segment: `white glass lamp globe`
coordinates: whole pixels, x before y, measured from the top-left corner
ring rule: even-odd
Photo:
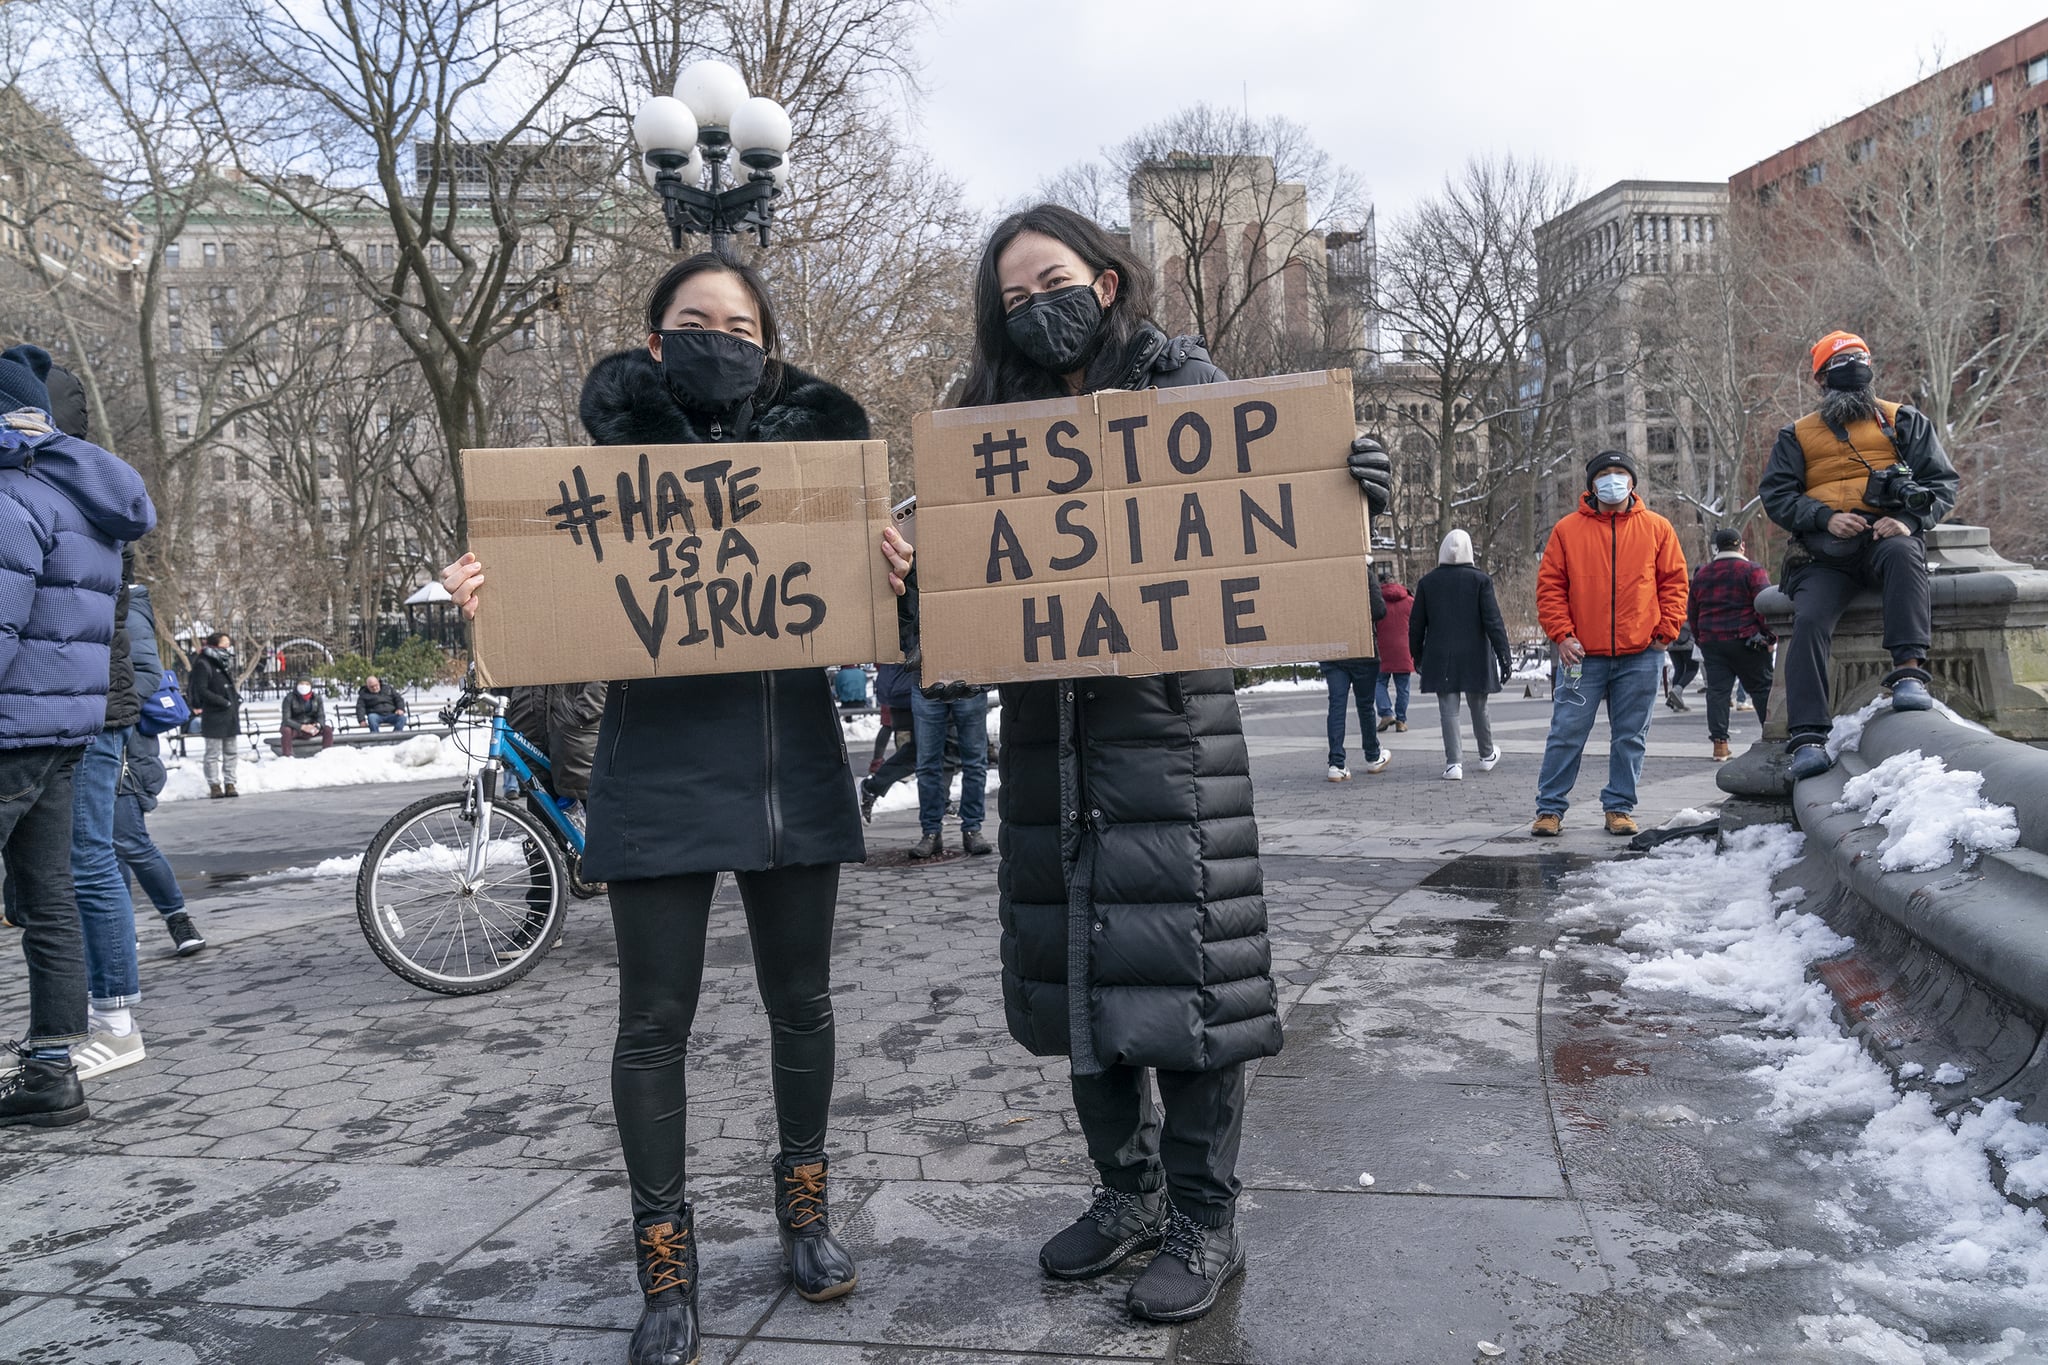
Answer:
[[[634,137],[645,165],[650,154],[667,153],[678,156],[694,155],[698,134],[697,120],[688,106],[682,101],[670,96],[655,96],[644,104],[635,117],[633,127]]]
[[[684,69],[677,78],[675,94],[694,114],[700,129],[728,129],[735,113],[748,99],[748,91],[743,78],[731,65],[715,60],[702,60]]]
[[[787,192],[789,188],[790,164],[786,156],[779,164],[769,170],[769,174],[777,190],[783,192]]]
[[[677,172],[683,185],[698,187],[702,181],[704,165],[701,150],[692,147],[687,161]],[[643,157],[641,165],[644,180],[650,188],[658,188],[658,168]]]
[[[763,97],[755,97],[745,101],[734,113],[730,126],[730,134],[733,144],[744,155],[756,152],[770,153],[779,158],[789,147],[792,137],[791,121],[786,111],[776,101]]]

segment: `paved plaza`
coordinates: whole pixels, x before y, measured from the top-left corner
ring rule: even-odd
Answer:
[[[690,1069],[691,1183],[702,1241],[706,1361],[762,1365],[937,1365],[952,1361],[1463,1362],[1497,1343],[1512,1361],[1688,1360],[1687,1314],[1711,1313],[1723,1340],[1777,1341],[1818,1284],[1789,1257],[1780,1273],[1717,1279],[1732,1250],[1762,1244],[1829,1252],[1830,1228],[1803,1215],[1799,1154],[1754,1122],[1743,1069],[1710,1046],[1740,1019],[1615,1009],[1617,982],[1551,947],[1558,880],[1622,847],[1597,829],[1602,758],[1591,759],[1563,840],[1526,836],[1549,702],[1507,696],[1495,712],[1507,758],[1497,770],[1445,783],[1429,698],[1383,776],[1325,783],[1320,690],[1246,698],[1287,1048],[1256,1071],[1241,1162],[1249,1271],[1207,1320],[1171,1330],[1134,1324],[1121,1305],[1135,1267],[1092,1283],[1054,1284],[1037,1273],[1036,1247],[1085,1206],[1092,1176],[1068,1102],[1065,1060],[1034,1060],[1007,1037],[998,989],[993,858],[904,866],[914,815],[877,817],[868,866],[847,869],[836,938],[839,1074],[831,1138],[835,1220],[861,1264],[856,1294],[812,1305],[786,1289],[770,1215],[767,1033],[738,906],[716,916]],[[165,806],[154,820],[212,947],[177,961],[153,918],[141,926],[148,1061],[91,1083],[92,1121],[59,1131],[9,1130],[0,1158],[0,1359],[18,1362],[616,1363],[636,1314],[621,1163],[608,1097],[615,946],[602,902],[575,905],[564,944],[526,981],[477,999],[418,993],[379,966],[356,928],[353,877],[279,874],[353,852],[419,788],[385,785]],[[1658,711],[1640,814],[1647,826],[1716,799],[1702,718]],[[18,1010],[22,967],[11,943],[0,956],[0,988]],[[1668,1122],[1671,1105],[1724,1122]]]

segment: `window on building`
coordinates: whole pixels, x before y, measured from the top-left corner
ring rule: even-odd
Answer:
[[[1709,430],[1705,425],[1695,425],[1692,430],[1692,448],[1695,455],[1703,455],[1711,452],[1712,446]]]
[[[2024,68],[2024,83],[2030,87],[2039,84],[2048,79],[2048,53],[2028,60]]]
[[[183,348],[183,329],[182,324],[173,320],[168,327],[168,348],[173,353],[180,353]]]
[[[206,241],[202,246],[202,263],[205,268],[215,268],[218,263],[218,248],[216,243]]]
[[[225,482],[228,476],[228,464],[227,457],[223,455],[215,455],[212,460],[212,473],[215,481]]]
[[[1980,112],[1993,106],[1995,99],[1995,82],[1986,80],[1972,87],[1965,99],[1965,112],[1970,113]]]
[[[1677,433],[1674,427],[1662,425],[1648,427],[1646,434],[1646,448],[1652,455],[1668,455],[1675,454],[1677,450]]]
[[[286,521],[287,517],[286,505],[284,500],[280,498],[272,498],[270,502],[270,518],[273,523],[282,523]]]
[[[235,438],[239,440],[248,438],[249,433],[249,424],[247,419],[242,417],[236,417],[233,422],[233,433]]]
[[[164,269],[180,269],[180,245],[173,241],[165,246],[163,256]]]
[[[316,456],[316,474],[319,479],[326,479],[331,478],[333,473],[332,458],[330,454],[322,452]]]
[[[284,475],[284,458],[278,454],[272,454],[269,459],[269,476],[274,480],[281,480]]]
[[[182,308],[182,289],[177,286],[168,286],[165,292],[165,301],[167,311],[174,314],[180,312]]]
[[[237,258],[237,244],[231,241],[221,243],[221,260],[223,267],[231,268],[235,266]]]
[[[1875,139],[1871,134],[1850,141],[1846,149],[1847,160],[1852,164],[1864,164],[1875,157]]]
[[[1825,161],[1816,161],[1803,168],[1801,174],[1804,183],[1809,186],[1817,186],[1823,183],[1825,176]]]
[[[2041,137],[2039,109],[2031,109],[2024,112],[2021,117],[2023,163],[2027,171],[2038,175],[2041,171]]]
[[[321,503],[320,516],[322,524],[331,524],[334,520],[334,505],[331,500],[323,499]]]
[[[235,479],[246,481],[251,477],[252,467],[250,457],[238,454],[235,458]]]
[[[1624,426],[1627,421],[1627,409],[1625,400],[1617,397],[1609,399],[1607,405],[1607,418],[1610,426]]]
[[[188,397],[188,381],[186,376],[181,373],[174,376],[173,381],[173,396],[175,401],[184,402]]]
[[[212,348],[219,349],[226,345],[226,335],[223,326],[218,323],[211,323],[209,327],[209,344]]]
[[[189,437],[191,433],[191,420],[189,416],[180,415],[175,418],[175,431],[177,436],[181,438]]]

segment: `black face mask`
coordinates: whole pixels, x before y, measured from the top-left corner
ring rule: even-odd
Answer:
[[[1107,313],[1090,283],[1035,294],[1006,316],[1005,325],[1009,340],[1029,361],[1056,374],[1067,374],[1083,367],[1093,358],[1101,343]]]
[[[672,396],[686,409],[710,413],[727,413],[755,394],[762,381],[767,355],[760,345],[726,332],[707,329],[661,330],[661,366],[665,382]]]
[[[1853,392],[1867,388],[1872,381],[1873,373],[1871,365],[1865,360],[1848,360],[1832,366],[1823,371],[1823,382],[1827,388],[1838,391]]]

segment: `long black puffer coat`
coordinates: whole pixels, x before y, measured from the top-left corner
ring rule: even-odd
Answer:
[[[589,782],[587,839],[580,875],[595,881],[620,881],[715,871],[744,871],[861,861],[866,857],[858,804],[837,711],[822,667],[781,671],[630,680],[609,684]],[[670,396],[659,367],[644,350],[630,350],[601,360],[586,379],[579,414],[593,441],[603,445],[703,443],[711,440],[709,418],[683,410]],[[722,439],[769,442],[862,440],[870,436],[866,413],[847,393],[807,373],[785,366],[778,385],[767,382],[753,400],[751,422],[720,422]]]
[[[1281,1044],[1247,749],[1229,669],[1135,678],[1107,677],[1002,686],[1000,921],[1004,998],[1011,1034],[1034,1054],[1070,1056],[1076,1074],[1094,1074],[1116,1063],[1203,1072],[1279,1053]],[[1132,387],[1170,387],[1224,379],[1196,338],[1171,339],[1148,327],[1133,342]]]
[[[234,656],[211,646],[201,648],[192,658],[186,691],[189,703],[199,715],[201,736],[210,739],[230,739],[239,736],[241,695],[234,678]]]

